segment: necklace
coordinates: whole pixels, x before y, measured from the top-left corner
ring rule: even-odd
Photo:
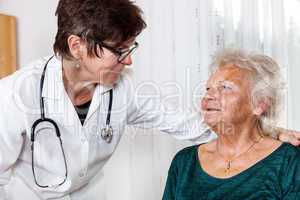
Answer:
[[[231,159],[226,159],[219,151],[218,144],[217,147],[217,152],[219,155],[220,156],[227,162],[226,170],[224,171],[228,172],[231,168],[231,166],[232,162],[242,155],[250,151],[253,146],[254,148],[254,145],[259,143],[263,138],[263,136],[261,136],[259,140],[253,142],[245,151],[240,153],[241,154],[236,155]]]

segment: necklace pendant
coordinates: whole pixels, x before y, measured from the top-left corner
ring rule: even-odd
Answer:
[[[228,161],[227,166],[227,170],[230,170],[231,166],[231,161]]]

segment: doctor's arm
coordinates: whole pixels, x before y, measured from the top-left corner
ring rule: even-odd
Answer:
[[[21,150],[23,144],[23,140],[22,131],[24,127],[24,120],[22,112],[15,106],[15,102],[14,100],[12,91],[5,85],[3,79],[0,82],[0,91],[3,95],[0,99],[0,200],[6,199],[6,195],[4,190],[4,186],[10,181],[11,173],[11,168],[17,160]]]
[[[139,98],[135,97],[135,99],[129,107],[128,111],[127,122],[128,124],[136,126],[136,127],[149,129],[154,128],[169,134],[178,139],[183,140],[191,140],[197,143],[201,143],[209,141],[215,138],[216,136],[204,123],[201,117],[200,113],[192,112],[186,112],[174,110],[172,111],[167,111],[159,98],[152,97],[144,98]]]

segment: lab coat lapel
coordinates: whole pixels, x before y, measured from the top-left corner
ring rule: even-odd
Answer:
[[[100,105],[104,105],[102,103],[104,100],[106,103],[106,98],[108,103],[109,99],[109,90],[113,88],[114,87],[105,86],[101,86],[103,85],[98,84],[94,93],[92,101],[89,109],[88,114],[85,121],[88,121],[93,114],[98,110]]]
[[[65,91],[62,76],[62,65],[60,59],[54,56],[49,62],[46,70],[42,95],[43,98],[44,96],[46,117],[52,118],[59,122],[59,121],[63,120],[63,123],[72,126],[77,125],[77,122],[79,122],[77,115],[69,98]]]

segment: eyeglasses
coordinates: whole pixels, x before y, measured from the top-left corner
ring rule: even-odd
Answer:
[[[128,56],[133,54],[138,47],[139,46],[138,42],[134,42],[134,44],[128,48],[122,49],[117,49],[108,45],[104,44],[104,43],[99,41],[95,41],[97,45],[98,44],[101,47],[103,47],[107,49],[113,53],[117,56],[118,56],[118,62],[120,63],[125,60]]]

